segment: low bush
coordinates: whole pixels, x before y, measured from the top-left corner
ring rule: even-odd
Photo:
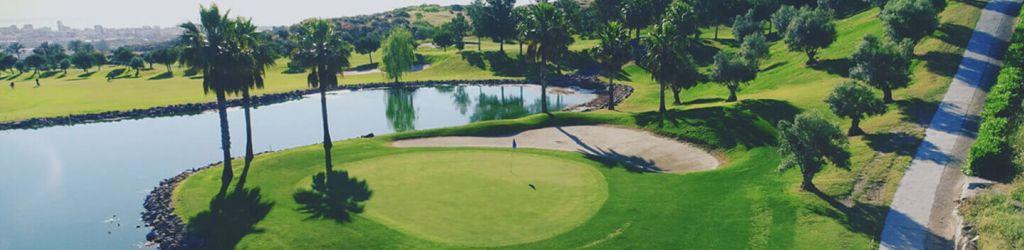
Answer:
[[[980,195],[963,203],[961,210],[966,221],[975,226],[981,237],[978,248],[985,249],[1013,249],[1024,245],[1024,208],[1021,204],[1024,200],[1024,181],[1017,180],[1014,185],[1010,186],[1008,192],[993,192]]]
[[[963,172],[968,175],[982,175],[1004,169],[1010,165],[1012,155],[1012,151],[1006,139],[1009,132],[1008,119],[1003,117],[992,117],[985,119],[980,128],[976,141],[968,153],[968,164],[963,165]]]

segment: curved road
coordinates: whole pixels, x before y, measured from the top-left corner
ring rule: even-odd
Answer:
[[[1000,69],[1001,59],[1006,50],[1020,8],[1021,0],[994,0],[988,2],[977,23],[958,70],[939,108],[933,117],[922,143],[900,183],[890,208],[881,237],[880,249],[954,249],[953,239],[959,225],[953,214],[956,207],[954,202],[958,197],[965,178],[959,171],[968,149],[974,140],[978,122],[978,115],[983,105],[988,90]]]

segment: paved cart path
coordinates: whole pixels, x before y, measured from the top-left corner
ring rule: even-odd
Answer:
[[[965,177],[960,173],[960,166],[964,161],[966,153],[975,138],[978,124],[978,115],[983,105],[987,91],[998,73],[1007,44],[1016,22],[1015,18],[1020,8],[1020,0],[994,0],[988,2],[977,23],[958,70],[944,98],[926,131],[925,137],[899,185],[885,221],[880,244],[880,249],[953,249],[953,237],[957,226],[953,214],[956,207],[953,201],[960,197],[958,193]]]

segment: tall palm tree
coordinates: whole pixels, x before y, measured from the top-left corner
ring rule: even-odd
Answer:
[[[546,77],[549,60],[556,59],[568,51],[568,46],[574,42],[574,40],[569,32],[567,23],[564,14],[552,4],[544,0],[540,0],[537,4],[530,6],[526,16],[524,17],[525,37],[528,43],[527,57],[532,61],[539,64],[539,73],[542,89],[541,94],[542,104],[541,111],[550,114],[548,110],[546,90],[547,86]]]
[[[213,4],[208,7],[201,7],[200,14],[200,24],[190,22],[179,25],[184,30],[180,38],[183,48],[180,63],[194,70],[203,72],[202,85],[205,93],[213,92],[216,96],[221,133],[221,140],[223,155],[222,185],[219,194],[224,194],[233,177],[230,149],[230,135],[227,117],[226,104],[227,94],[237,94],[249,86],[248,82],[253,81],[251,72],[252,68],[251,63],[246,65],[245,56],[240,55],[238,35],[232,33],[237,31],[237,22],[229,19],[226,12],[222,15],[217,6]]]
[[[598,35],[600,42],[594,51],[595,58],[599,63],[608,80],[608,110],[614,110],[614,79],[621,74],[622,68],[631,58],[629,40],[630,40],[628,32],[622,24],[617,22],[610,22],[601,29]]]
[[[326,90],[338,86],[338,75],[342,73],[344,69],[350,66],[348,59],[352,50],[352,46],[345,42],[337,31],[334,23],[323,19],[311,19],[303,22],[298,26],[297,32],[293,36],[296,46],[291,56],[293,61],[297,62],[304,67],[311,70],[307,77],[309,86],[319,88],[321,99],[323,130],[323,145],[325,152],[325,167],[328,174],[333,171],[332,167],[331,152],[332,144],[329,131],[327,106],[326,101]]]
[[[270,37],[263,33],[256,31],[256,26],[252,24],[250,20],[246,19],[239,19],[233,27],[236,32],[232,32],[237,38],[239,55],[248,67],[242,72],[245,72],[243,84],[247,85],[241,90],[246,130],[246,144],[244,162],[244,166],[236,187],[237,190],[243,190],[252,161],[254,157],[253,148],[251,117],[251,104],[250,89],[260,89],[264,87],[263,77],[265,73],[265,69],[273,65],[276,56],[273,50],[270,46]]]
[[[682,42],[677,39],[674,25],[656,25],[651,34],[642,41],[647,50],[644,56],[640,61],[640,66],[651,73],[655,81],[659,83],[660,91],[660,98],[659,111],[661,115],[661,120],[665,119],[667,110],[666,105],[666,88],[675,81],[679,81],[684,77],[683,73],[688,72],[681,67],[685,64],[692,64]]]

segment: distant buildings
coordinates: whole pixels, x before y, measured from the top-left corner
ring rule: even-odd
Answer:
[[[174,39],[181,34],[181,29],[177,27],[163,28],[159,26],[148,26],[129,28],[106,28],[97,24],[91,28],[77,29],[67,26],[58,20],[56,31],[48,27],[37,28],[29,24],[23,25],[20,29],[16,26],[0,27],[0,47],[15,42],[23,44],[27,48],[33,48],[44,42],[54,42],[66,45],[69,41],[78,40],[94,43],[98,49],[110,49],[126,45],[137,45],[164,42]]]

